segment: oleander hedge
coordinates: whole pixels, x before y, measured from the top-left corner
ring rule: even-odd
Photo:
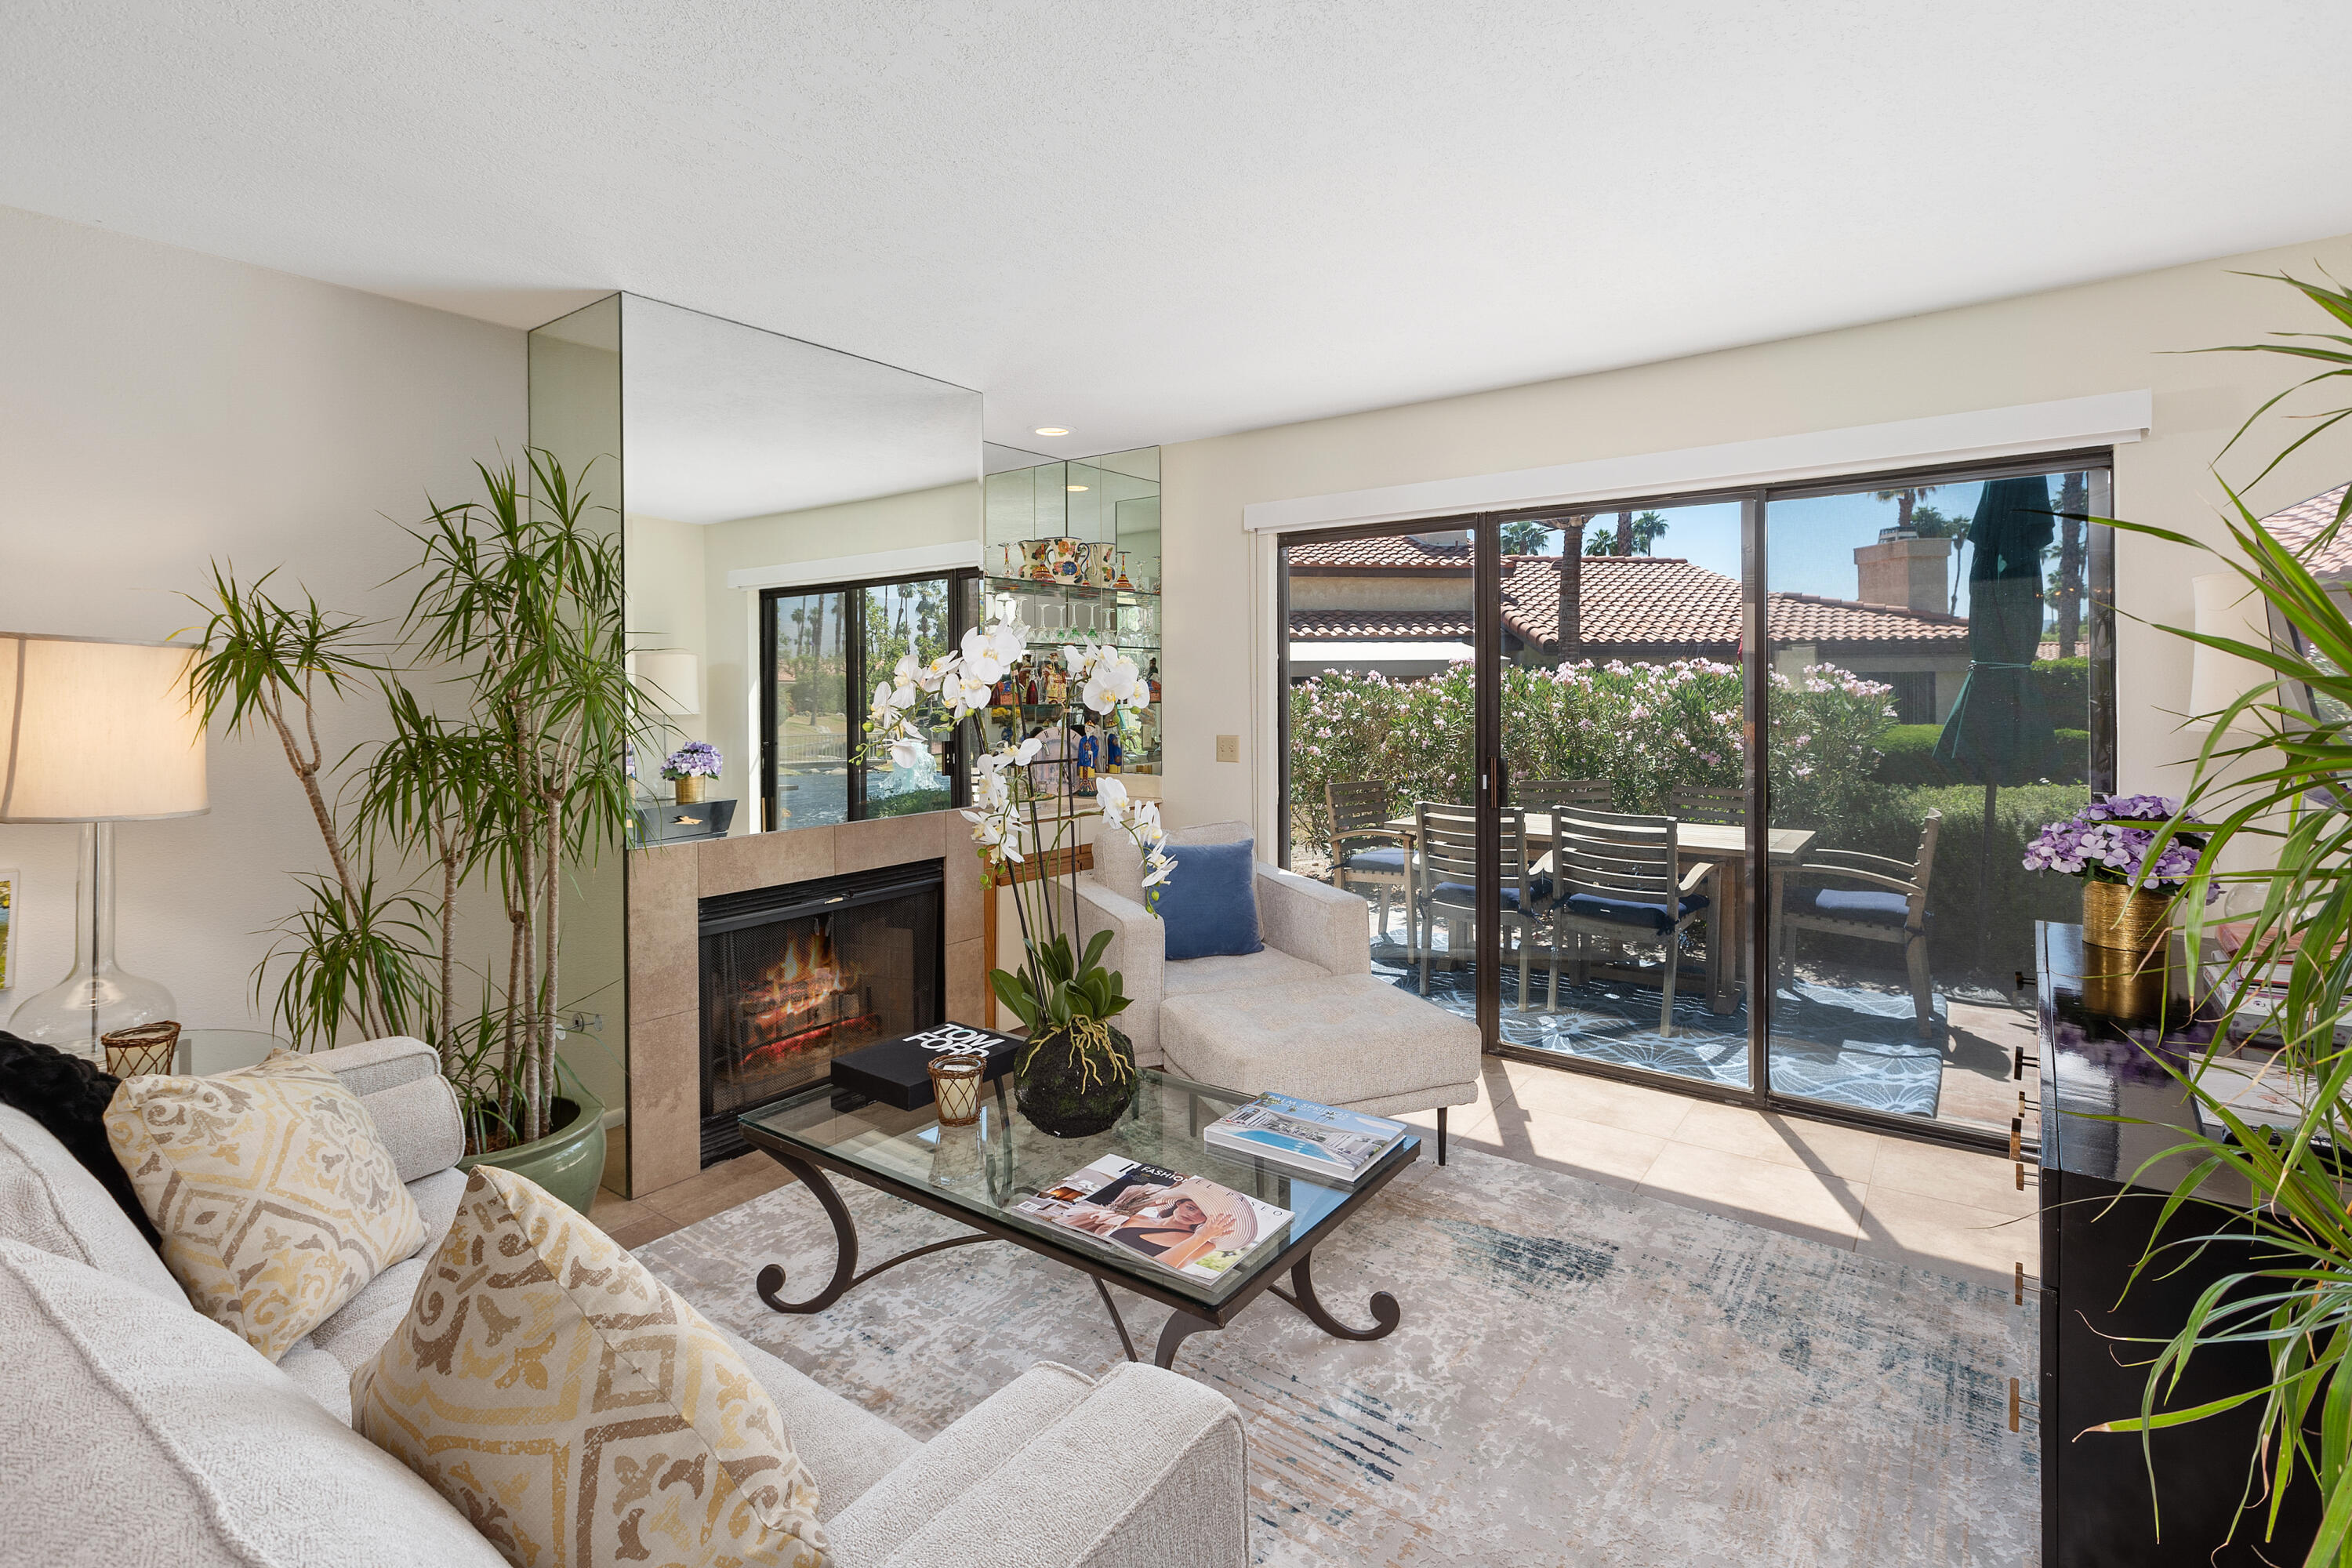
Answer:
[[[1930,892],[1930,951],[1937,976],[1949,981],[1973,970],[1988,984],[2031,967],[2032,921],[2079,918],[2079,889],[2072,880],[2022,868],[2023,847],[2045,823],[2069,815],[2085,800],[2086,731],[2061,730],[2049,779],[2000,791],[1990,847],[1984,844],[1982,786],[1950,781],[1931,760],[1937,725],[1895,726],[1887,687],[1819,666],[1794,679],[1776,675],[1769,755],[1774,824],[1815,828],[1822,845],[1911,859],[1927,810],[1944,812]],[[1556,669],[1507,668],[1503,686],[1505,753],[1512,778],[1605,778],[1618,810],[1660,811],[1676,784],[1738,785],[1742,776],[1738,670],[1728,665],[1693,660],[1657,666],[1575,664]],[[1342,671],[1302,683],[1292,690],[1290,755],[1294,844],[1318,852],[1326,847],[1325,781],[1384,778],[1398,815],[1417,800],[1468,802],[1473,732],[1471,668],[1464,663],[1420,681]],[[1882,968],[1900,964],[1891,945],[1800,935],[1799,955]],[[1988,899],[1979,900],[1978,868],[1990,848]]]

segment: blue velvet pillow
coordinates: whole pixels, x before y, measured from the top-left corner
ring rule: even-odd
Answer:
[[[1248,955],[1263,951],[1255,907],[1254,839],[1226,843],[1171,845],[1168,851],[1175,863],[1168,880],[1160,885],[1157,910],[1164,924],[1165,955],[1171,962],[1221,955]]]

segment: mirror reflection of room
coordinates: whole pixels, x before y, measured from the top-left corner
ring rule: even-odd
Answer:
[[[624,477],[633,679],[663,722],[657,754],[635,758],[641,826],[649,841],[821,826],[952,806],[956,792],[944,748],[927,768],[894,770],[858,762],[867,695],[904,655],[936,658],[972,620],[982,554],[981,396],[972,391],[856,356],[658,302],[625,296]]]

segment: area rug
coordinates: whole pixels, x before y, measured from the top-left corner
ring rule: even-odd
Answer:
[[[1497,1157],[1460,1150],[1445,1169],[1417,1162],[1317,1254],[1318,1293],[1345,1320],[1369,1323],[1369,1293],[1389,1289],[1403,1305],[1402,1326],[1379,1342],[1332,1341],[1282,1301],[1263,1296],[1227,1330],[1186,1340],[1175,1367],[1234,1399],[1248,1427],[1255,1560],[1281,1565],[1738,1563],[1747,1565],[2026,1564],[2039,1560],[2038,1435],[2007,1431],[2007,1380],[2036,1365],[2034,1313],[2000,1290],[1840,1250]],[[1005,1244],[956,1249],[901,1267],[806,1319],[770,1313],[751,1288],[761,1264],[782,1262],[798,1289],[830,1275],[833,1235],[812,1195],[794,1184],[646,1246],[636,1255],[708,1314],[918,1437],[928,1438],[1039,1360],[1101,1373],[1120,1359],[1118,1340],[1087,1278]],[[844,1184],[869,1260],[957,1231],[949,1222],[867,1189]],[[1152,1343],[1165,1311],[1121,1291],[1118,1303],[1140,1345]]]

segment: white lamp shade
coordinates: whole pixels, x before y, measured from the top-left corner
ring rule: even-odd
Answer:
[[[688,716],[699,714],[698,658],[691,653],[674,651],[644,651],[635,654],[635,685],[656,711],[670,716]]]
[[[2232,572],[2200,575],[2191,580],[2194,597],[2194,629],[2200,635],[2219,637],[2258,647],[2270,647],[2271,636],[2265,600],[2246,579]],[[2217,714],[2249,690],[2270,688],[2275,677],[2270,669],[2253,660],[2199,643],[2194,647],[2188,713],[2194,719]],[[2242,712],[2231,728],[2252,731],[2262,728],[2258,716]],[[2266,690],[2256,701],[2271,700]]]
[[[132,644],[0,632],[0,823],[68,823],[163,818],[197,815],[208,811],[204,722],[187,694],[188,673],[196,650],[185,645]]]

